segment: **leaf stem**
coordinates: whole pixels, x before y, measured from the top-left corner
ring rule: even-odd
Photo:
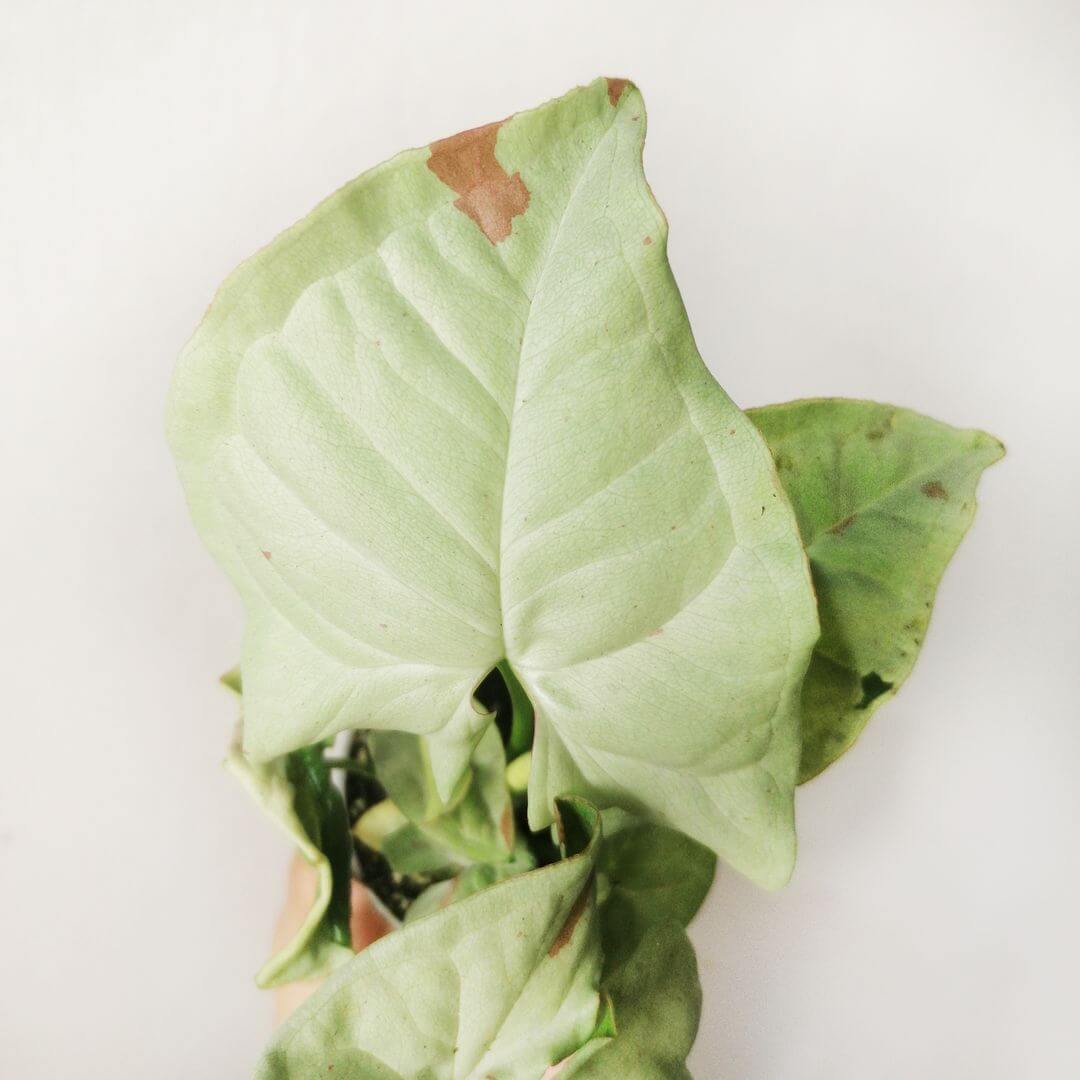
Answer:
[[[496,665],[504,680],[510,697],[512,708],[512,717],[510,733],[507,746],[508,759],[513,760],[532,748],[535,712],[532,703],[509,663],[505,658]]]

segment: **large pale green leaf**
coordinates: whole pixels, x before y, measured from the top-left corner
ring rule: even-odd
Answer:
[[[652,925],[646,928],[629,958],[603,980],[613,1006],[615,1035],[597,1048],[572,1059],[558,1074],[559,1080],[690,1080],[685,1062],[696,1036],[701,1013],[701,992],[693,948],[680,924],[672,921]]]
[[[169,434],[197,527],[244,595],[249,617],[243,655],[249,753],[264,759],[348,728],[399,729],[427,736],[440,797],[447,800],[490,716],[476,706],[472,691],[505,658],[536,708],[528,816],[534,829],[550,822],[553,797],[569,790],[650,813],[709,845],[750,876],[774,887],[788,878],[794,854],[792,798],[798,764],[797,695],[817,631],[812,591],[794,520],[759,434],[721,390],[700,360],[666,257],[667,226],[641,171],[645,116],[640,93],[624,80],[599,80],[548,105],[399,156],[355,180],[239,269],[222,288],[179,364],[169,406]]]
[[[956,429],[913,412],[880,403],[821,398],[752,410],[749,415],[768,440],[782,481],[795,509],[810,559],[818,597],[822,631],[803,689],[803,748],[801,780],[812,778],[851,746],[876,708],[897,691],[912,669],[925,635],[939,579],[975,515],[975,489],[982,471],[1003,455],[999,441],[981,431]]]
[[[350,869],[351,851],[345,807],[321,760],[321,748],[304,749],[264,763],[252,763],[241,750],[239,735],[226,757],[226,767],[244,786],[256,801],[293,842],[298,852],[316,871],[316,893],[311,909],[291,941],[265,963],[255,977],[258,986],[267,988],[328,973],[353,957],[350,932]]]
[[[584,847],[562,861],[512,879],[402,927],[357,955],[297,1011],[272,1042],[256,1075],[262,1080],[301,1080],[328,1075],[358,1080],[382,1076],[441,1080],[498,1077],[502,1080],[537,1080],[547,1066],[573,1053],[594,1031],[598,1014],[601,959],[595,916],[595,862],[599,839],[599,814],[585,803],[560,803],[563,820],[584,834]]]

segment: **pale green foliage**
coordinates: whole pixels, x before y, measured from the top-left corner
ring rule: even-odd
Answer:
[[[372,732],[367,738],[378,776],[388,795],[427,840],[446,853],[446,865],[474,862],[495,863],[508,861],[512,856],[514,835],[512,809],[505,781],[505,754],[498,730],[492,725],[485,732],[471,758],[470,764],[449,804],[439,798],[426,742],[423,738],[402,732]]]
[[[259,1068],[260,1080],[332,1075],[338,1080],[533,1080],[558,1061],[561,1079],[683,1080],[701,1008],[696,962],[683,929],[705,898],[719,855],[765,886],[782,885],[794,862],[793,786],[827,765],[853,742],[873,710],[905,680],[920,648],[940,575],[971,520],[978,475],[1002,453],[996,440],[887,406],[847,401],[800,402],[741,414],[699,358],[666,257],[667,226],[641,171],[645,118],[639,91],[623,80],[599,80],[542,107],[399,156],[355,180],[242,266],[226,282],[180,361],[167,426],[197,528],[241,591],[249,615],[243,655],[245,743],[228,761],[318,872],[317,901],[293,943],[259,974],[265,986],[324,971],[349,957],[339,832],[320,828],[337,813],[320,746],[338,731],[363,728],[385,799],[356,824],[396,872],[431,875],[404,926],[348,961],[278,1034]],[[528,772],[528,824],[541,831],[560,807],[564,859],[534,871],[552,850],[516,835],[503,738],[473,694],[497,666],[511,701],[499,705],[517,791]]]
[[[593,1034],[598,1014],[601,960],[593,873],[599,841],[599,814],[581,802],[561,805],[565,822],[589,833],[585,848],[559,862],[486,889],[461,902],[407,924],[357,955],[294,1014],[272,1042],[257,1073],[259,1080],[299,1080],[327,1074],[357,1080],[382,1077],[426,1077],[435,1080],[496,1076],[503,1080],[537,1080],[547,1066],[571,1054]]]
[[[405,917],[405,921],[411,921],[460,901],[503,880],[534,868],[535,860],[525,846],[518,846],[513,858],[508,861],[496,863],[476,863],[469,866],[453,877],[437,882],[426,889],[410,906]]]
[[[756,409],[748,413],[770,443],[781,480],[797,514],[817,590],[822,632],[803,688],[803,781],[817,774],[853,744],[874,710],[897,691],[909,674],[922,645],[940,577],[974,517],[976,486],[983,470],[1003,456],[999,441],[981,431],[956,429],[913,412],[882,404],[842,399],[818,399]]]
[[[257,985],[267,988],[328,973],[351,958],[347,902],[349,873],[348,862],[344,867],[345,906],[343,912],[332,907],[335,889],[334,867],[320,845],[321,836],[311,836],[311,826],[302,820],[298,804],[304,797],[289,774],[289,761],[284,757],[264,763],[253,763],[241,752],[238,725],[237,739],[230,749],[225,762],[226,767],[244,786],[263,810],[290,839],[298,852],[316,871],[316,892],[314,900],[301,926],[289,943],[265,963],[256,976]]]
[[[536,708],[528,819],[535,829],[550,822],[553,798],[573,791],[650,814],[690,834],[766,886],[783,884],[794,858],[792,799],[799,759],[797,695],[818,629],[809,576],[795,524],[760,436],[714,381],[699,358],[666,258],[666,223],[642,175],[645,110],[634,86],[602,79],[541,108],[394,159],[354,181],[238,270],[223,287],[181,361],[171,396],[168,431],[197,526],[242,593],[249,613],[243,656],[247,751],[261,761],[348,728],[392,729],[426,735],[437,792],[446,801],[489,720],[471,696],[484,675],[505,657]]]

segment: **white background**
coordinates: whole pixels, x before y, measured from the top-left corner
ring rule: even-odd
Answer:
[[[770,896],[724,873],[694,929],[707,1001],[692,1068],[698,1080],[1061,1080],[1078,1076],[1080,653],[1076,420],[1080,396],[1080,7],[1075,0],[869,2],[381,4],[7,0],[0,9],[0,141],[2,640],[0,784],[0,1076],[13,1080],[244,1077],[268,1031],[268,1004],[251,986],[278,903],[286,849],[218,768],[233,708],[214,678],[237,658],[242,616],[231,590],[193,535],[160,430],[171,363],[226,272],[344,181],[395,152],[538,103],[598,74],[633,76],[649,103],[648,174],[671,222],[671,254],[704,356],[740,405],[830,393],[886,400],[999,434],[1011,452],[984,480],[978,521],[945,579],[923,657],[903,694],[880,712],[855,752],[799,794],[801,859],[790,889]]]

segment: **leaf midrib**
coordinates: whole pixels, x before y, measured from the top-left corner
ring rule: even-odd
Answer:
[[[510,454],[513,443],[514,421],[518,407],[518,389],[523,361],[526,352],[536,299],[542,292],[552,263],[552,255],[560,240],[571,208],[598,152],[614,128],[620,105],[612,111],[611,123],[596,142],[582,166],[564,206],[558,224],[542,258],[542,265],[536,286],[528,298],[528,308],[523,319],[523,329],[514,376],[507,427],[506,450],[504,461],[504,472],[499,505],[498,552],[496,581],[499,609],[499,624],[500,642],[504,656],[509,660],[505,631],[505,608],[503,592],[503,567],[505,548],[506,522],[505,512],[506,498],[510,477]]]

